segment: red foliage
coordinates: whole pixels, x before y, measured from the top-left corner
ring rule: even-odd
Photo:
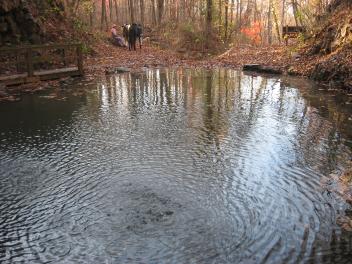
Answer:
[[[254,21],[251,26],[241,29],[241,32],[247,36],[254,44],[259,45],[261,42],[261,35],[260,35],[262,27],[261,23],[258,21]]]

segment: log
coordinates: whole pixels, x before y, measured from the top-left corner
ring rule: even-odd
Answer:
[[[245,64],[243,67],[243,71],[252,71],[260,73],[275,74],[282,74],[282,70],[280,68],[272,66],[265,66],[258,64]]]
[[[256,71],[260,69],[261,65],[259,64],[246,64],[243,66],[243,70],[246,71]]]

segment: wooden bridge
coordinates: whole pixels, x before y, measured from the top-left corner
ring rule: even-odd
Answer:
[[[36,82],[42,80],[48,80],[71,76],[83,76],[83,66],[82,45],[77,43],[74,44],[35,45],[16,47],[10,47],[0,48],[0,83],[4,83],[6,85],[16,85],[25,83]]]
[[[288,39],[291,38],[298,38],[296,37],[300,34],[298,33],[303,33],[305,30],[305,28],[300,26],[284,26],[282,29],[282,36],[285,41],[286,47],[288,44]]]

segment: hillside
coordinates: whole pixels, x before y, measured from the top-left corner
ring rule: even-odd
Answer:
[[[314,35],[308,40],[308,44],[301,50],[302,56],[300,61],[294,63],[293,71],[308,76],[314,80],[328,82],[341,85],[347,89],[352,90],[352,1],[348,0],[335,0],[329,7],[328,11],[317,23],[317,28]]]
[[[8,45],[27,44],[35,44],[59,41],[72,36],[72,24],[68,22],[64,15],[64,8],[61,1],[57,0],[46,1],[38,0],[2,0],[0,3],[0,46]]]

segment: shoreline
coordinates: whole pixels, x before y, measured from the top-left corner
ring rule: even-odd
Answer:
[[[154,46],[150,45],[143,46],[142,50],[130,51],[124,48],[116,47],[104,42],[95,46],[95,55],[91,56],[86,56],[84,64],[85,76],[79,77],[83,81],[88,81],[109,74],[115,73],[117,68],[124,68],[131,72],[140,71],[146,68],[174,67],[195,68],[212,69],[221,67],[224,68],[238,70],[244,70],[243,66],[248,64],[252,65],[256,64],[266,68],[267,72],[260,70],[249,71],[255,74],[273,74],[279,76],[293,76],[302,78],[306,78],[328,88],[333,87],[342,91],[349,92],[349,87],[344,87],[340,83],[330,80],[329,82],[316,80],[310,77],[308,73],[312,70],[312,62],[305,64],[306,58],[296,53],[292,55],[288,53],[290,47],[282,46],[256,47],[248,46],[233,47],[223,54],[202,59],[198,59],[177,53],[171,50],[164,50]],[[20,101],[21,95],[28,93],[35,93],[55,87],[60,86],[61,83],[73,77],[68,77],[60,79],[47,81],[42,81],[35,83],[29,83],[17,86],[12,86],[6,87],[0,83],[0,103],[5,101],[10,102]]]

